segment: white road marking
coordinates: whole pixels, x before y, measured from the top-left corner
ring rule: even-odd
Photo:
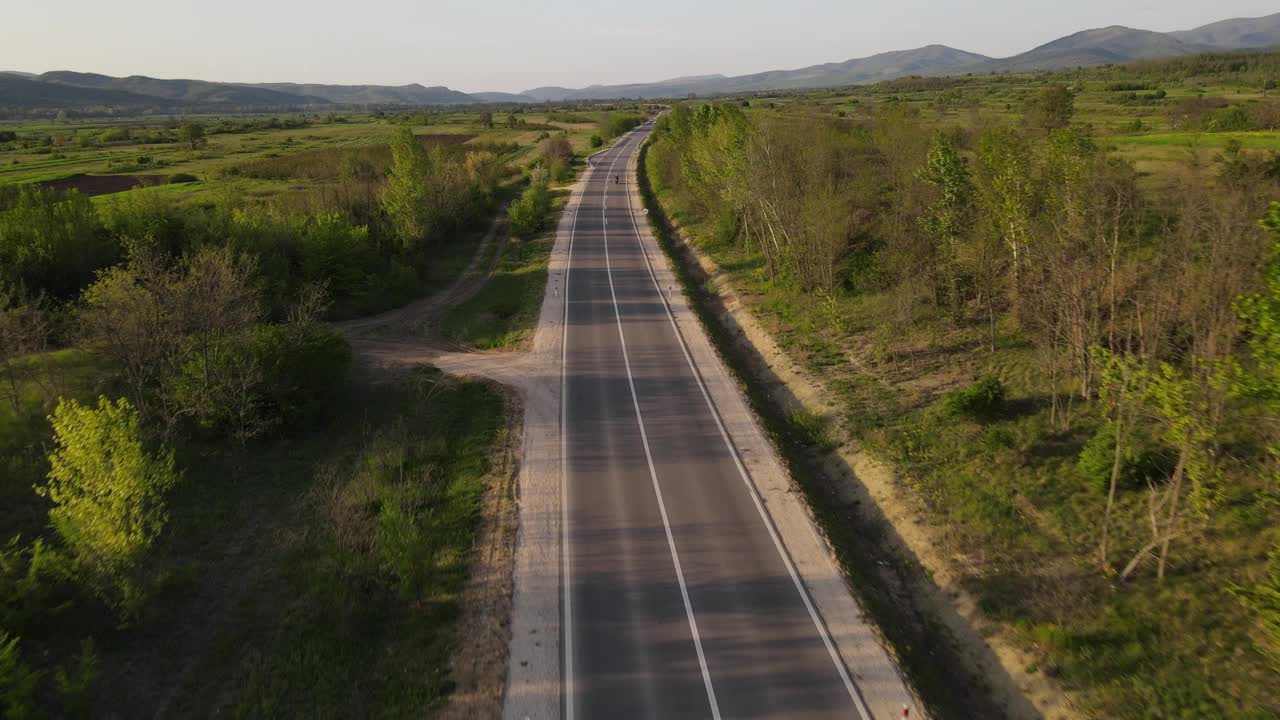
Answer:
[[[567,383],[566,377],[569,300],[569,277],[574,239],[581,206],[595,169],[594,163],[589,159],[589,170],[582,193],[575,207],[563,274],[564,286],[560,396],[560,476],[562,581],[562,590],[564,662],[564,700],[566,720],[574,720],[573,647],[571,596],[571,565],[570,546],[568,540],[569,498],[567,490],[567,436],[565,431],[567,415],[566,393]]]
[[[652,282],[660,298],[684,355],[706,403],[712,414],[721,436],[753,501],[834,664],[862,720],[871,720],[870,713],[863,699],[853,683],[824,623],[819,616],[800,578],[792,560],[783,545],[771,519],[764,507],[757,490],[751,480],[735,446],[731,441],[718,411],[692,358],[677,324],[667,299],[662,292],[647,251],[641,239],[630,193],[626,193],[628,208],[637,242],[645,259]],[[633,384],[632,388],[633,398],[635,393]]]
[[[611,296],[618,328],[623,359],[649,472],[658,504],[692,636],[712,714],[713,720],[720,720],[720,713],[690,598],[654,464],[629,360],[624,331],[616,296],[609,257],[607,230],[603,233],[607,273]],[[616,155],[610,169],[610,174],[618,159]],[[608,187],[606,182],[605,195],[607,200]]]
[[[560,397],[560,471],[562,582],[564,665],[564,700],[566,720],[574,720],[573,647],[571,595],[571,554],[568,540],[569,498],[567,490],[567,437],[565,430],[567,422],[566,387],[567,349],[569,298],[568,294],[573,244],[581,207],[586,191],[597,167],[593,158],[605,151],[588,156],[589,171],[585,180],[583,191],[574,208],[574,214],[563,273],[564,287]]]

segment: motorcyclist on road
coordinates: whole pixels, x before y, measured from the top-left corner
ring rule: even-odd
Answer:
[[[615,184],[620,184],[620,176],[616,175],[615,176]]]

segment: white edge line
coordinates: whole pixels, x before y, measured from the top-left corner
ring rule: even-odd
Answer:
[[[644,422],[632,373],[625,341],[625,335],[616,296],[609,259],[607,227],[603,230],[606,267],[611,295],[630,392],[649,471],[678,581],[712,714],[713,720],[720,720],[721,716],[701,641],[689,594],[651,453]],[[618,159],[616,156],[609,170],[610,175]],[[607,203],[608,188],[606,181],[605,198]],[[607,206],[602,206],[602,216],[607,210]],[[630,201],[627,207],[630,214]]]
[[[561,288],[564,311],[561,321],[561,395],[558,400],[561,407],[561,426],[558,431],[561,438],[561,456],[558,461],[561,472],[561,609],[563,613],[561,635],[564,648],[561,659],[564,665],[563,691],[564,720],[573,720],[573,613],[570,577],[570,547],[568,543],[568,437],[564,432],[569,407],[564,400],[564,392],[567,388],[566,372],[568,356],[568,277],[573,261],[573,237],[577,232],[577,218],[581,214],[582,200],[586,200],[586,189],[591,183],[591,177],[595,176],[595,165],[591,159],[610,148],[586,156],[586,176],[582,181],[582,192],[573,208],[573,221],[568,230],[568,248],[564,254],[563,288]]]
[[[760,498],[758,489],[753,484],[735,446],[729,436],[718,411],[693,360],[674,317],[669,304],[657,280],[652,263],[641,239],[629,190],[626,194],[628,207],[637,241],[645,260],[654,287],[661,301],[688,364],[725,443],[761,517],[826,648],[862,719],[871,720],[869,710],[849,675],[848,671],[826,628],[801,581],[793,562],[786,550]]]
[[[562,594],[562,632],[564,673],[563,684],[565,720],[574,719],[573,646],[571,599],[571,557],[568,539],[568,521],[569,517],[567,483],[567,435],[565,431],[567,416],[566,392],[567,386],[567,337],[569,306],[569,280],[573,247],[580,210],[590,182],[597,168],[591,159],[610,150],[621,148],[625,143],[625,136],[622,142],[586,156],[588,167],[582,190],[574,206],[574,215],[571,227],[563,274],[562,301],[563,307],[561,349],[560,398],[560,492],[561,518]]]

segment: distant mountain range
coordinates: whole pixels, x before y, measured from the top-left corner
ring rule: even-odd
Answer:
[[[548,87],[526,91],[523,95],[542,102],[582,99],[676,98],[694,94],[701,96],[762,91],[834,87],[877,82],[910,75],[930,76],[1051,70],[1110,64],[1204,52],[1280,47],[1280,12],[1266,17],[1224,20],[1187,31],[1163,33],[1117,26],[1078,32],[1008,58],[993,58],[941,45],[935,45],[802,68],[730,77],[717,75],[675,79],[645,84],[595,86],[579,89]]]
[[[652,99],[719,95],[866,84],[911,75],[929,76],[1037,71],[1109,64],[1213,51],[1253,49],[1280,47],[1280,12],[1266,17],[1229,19],[1190,30],[1164,33],[1117,26],[1081,31],[1008,58],[992,58],[939,44],[802,68],[736,76],[712,75],[687,76],[650,83],[590,86],[585,88],[539,87],[520,93],[464,93],[445,87],[273,83],[243,84],[133,76],[124,78],[59,70],[38,75],[16,71],[0,72],[0,111],[84,110],[235,111],[314,109],[330,106],[416,106],[497,103],[506,104],[635,98]]]

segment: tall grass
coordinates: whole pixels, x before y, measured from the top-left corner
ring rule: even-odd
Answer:
[[[313,528],[294,549],[298,571],[291,577],[289,594],[279,598],[282,622],[273,636],[256,643],[240,670],[234,717],[295,716],[341,718],[361,716],[406,717],[441,705],[450,693],[449,657],[471,550],[479,524],[482,498],[489,486],[490,457],[501,438],[503,400],[484,384],[447,381],[436,371],[418,370],[400,388],[399,416],[387,424],[364,430],[354,448],[319,469],[307,506]]]

